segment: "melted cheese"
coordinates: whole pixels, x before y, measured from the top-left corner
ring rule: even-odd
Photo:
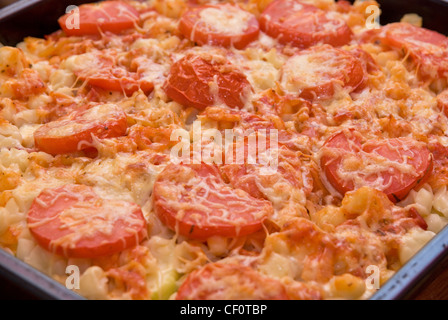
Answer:
[[[199,22],[201,22],[208,26],[211,32],[220,33],[228,35],[239,35],[243,33],[248,27],[249,20],[251,19],[252,15],[247,12],[230,5],[228,5],[219,9],[211,7],[205,9],[200,12],[200,18]]]
[[[359,42],[365,30],[365,4],[358,0],[348,12],[335,12],[334,0],[305,0],[319,8],[330,21],[320,26],[318,32],[331,33],[347,21],[355,35],[352,43],[337,50],[349,51],[361,49],[371,55],[376,70],[366,71],[363,86],[351,93],[344,89],[344,81],[351,75],[340,68],[340,60],[326,51],[309,53],[284,45],[262,32],[245,50],[208,45],[196,46],[179,35],[178,26],[180,12],[190,5],[186,1],[165,3],[129,1],[141,13],[139,26],[122,34],[103,33],[100,37],[65,37],[59,34],[44,39],[28,38],[16,48],[0,47],[0,246],[64,284],[66,265],[78,265],[81,271],[81,294],[94,299],[146,298],[159,299],[173,298],[184,280],[194,273],[200,276],[210,261],[248,267],[264,281],[255,287],[241,271],[232,276],[201,281],[194,293],[215,289],[226,292],[228,298],[242,291],[249,299],[262,293],[262,283],[275,279],[274,291],[284,287],[290,298],[369,298],[373,290],[362,291],[367,265],[380,267],[382,284],[429,239],[447,224],[446,177],[440,173],[446,164],[433,163],[438,173],[430,177],[443,185],[435,188],[431,181],[418,191],[412,191],[406,200],[394,206],[381,192],[368,188],[361,188],[343,197],[334,190],[319,166],[322,155],[345,156],[337,171],[342,180],[352,180],[357,188],[363,186],[363,177],[392,169],[410,176],[416,175],[407,158],[392,161],[378,155],[362,152],[352,156],[335,149],[321,149],[328,137],[345,128],[356,130],[367,140],[407,137],[422,141],[437,141],[447,147],[448,117],[437,104],[437,94],[446,89],[447,79],[421,79],[420,72],[439,78],[436,65],[417,65],[399,50],[386,48],[371,41]],[[201,178],[185,168],[161,182],[162,199],[175,213],[177,220],[187,216],[192,223],[225,224],[239,229],[249,220],[236,214],[246,210],[251,219],[263,219],[266,232],[230,239],[214,237],[201,242],[181,236],[162,223],[155,211],[153,192],[155,183],[169,163],[171,146],[165,132],[179,128],[188,131],[197,117],[207,129],[241,132],[252,124],[244,116],[255,114],[281,131],[287,130],[300,136],[287,144],[298,152],[293,156],[301,162],[279,163],[279,170],[274,172],[256,164],[247,164],[248,173],[237,179],[241,184],[252,182],[268,207],[262,210],[246,192],[211,177]],[[54,255],[37,245],[26,222],[27,211],[43,189],[57,188],[67,184],[90,185],[102,201],[81,203],[62,212],[63,227],[79,230],[54,244],[70,248],[80,240],[80,235],[111,234],[115,220],[128,219],[125,213],[133,203],[141,207],[148,226],[149,238],[138,246],[104,259],[110,270],[100,268],[97,262],[89,259],[68,259]],[[186,108],[168,98],[163,86],[172,64],[187,54],[209,57],[214,62],[231,64],[246,76],[252,87],[241,93],[242,110],[232,110],[222,102],[216,77],[208,84],[216,114],[209,117],[210,108],[202,112]],[[54,110],[63,111],[67,105],[59,99],[65,95],[78,106],[101,101],[82,116],[83,124],[67,118],[57,120],[51,134],[65,136],[84,129],[92,122],[100,124],[118,115],[115,111],[126,112],[129,134],[118,138],[82,140],[78,147],[93,146],[99,151],[95,159],[79,154],[53,156],[34,150],[33,132],[42,125],[54,125]],[[212,35],[220,33],[236,38],[248,30],[252,13],[258,14],[268,3],[242,4],[241,8],[229,3],[224,10],[204,9],[192,31],[193,40],[199,24],[205,25]],[[108,64],[116,66],[115,76],[129,75],[154,84],[155,90],[149,96],[137,91],[132,96],[91,87],[86,78],[103,73]],[[20,98],[14,93],[24,69],[36,70],[46,89],[37,95]],[[335,93],[331,99],[310,104],[296,98],[304,89],[323,85],[332,81]],[[413,49],[408,56],[429,55],[446,62],[445,48],[410,39]],[[430,231],[423,231],[407,214],[410,209],[416,209],[426,220]],[[129,279],[135,276],[149,292],[135,295],[137,285]],[[379,176],[370,185],[381,191],[387,187]],[[120,5],[117,17],[132,16],[131,12]],[[238,149],[237,163],[244,166],[244,152]],[[193,155],[204,150],[205,144],[193,146]],[[302,9],[302,4],[294,0],[295,11]],[[131,225],[139,226],[143,221],[131,219]],[[96,204],[106,209],[99,214],[95,209]],[[42,207],[52,205],[37,201]],[[270,100],[275,93],[280,98]]]
[[[95,126],[103,123],[116,113],[117,109],[117,106],[112,104],[104,104],[97,106],[91,108],[79,115],[71,116],[70,115],[68,119],[50,123],[50,128],[47,133],[48,135],[61,137],[68,136],[85,131]],[[80,143],[83,144],[82,140]]]
[[[176,213],[175,217],[177,221],[186,219],[191,223],[202,227],[206,226],[233,225],[238,228],[245,225],[249,222],[260,221],[270,213],[269,206],[254,200],[248,197],[247,193],[241,190],[233,190],[215,177],[211,175],[204,178],[199,176],[190,168],[183,167],[177,174],[179,180],[171,182],[165,178],[162,183],[159,181],[159,195],[167,208]]]
[[[73,230],[74,232],[51,242],[50,246],[56,246],[64,248],[74,248],[79,241],[97,236],[110,236],[112,235],[116,225],[119,221],[127,225],[125,232],[137,236],[137,231],[144,227],[144,220],[133,218],[129,214],[136,206],[129,203],[109,200],[100,205],[89,203],[78,203],[74,206],[64,210],[59,214],[59,218],[62,224],[60,230]],[[34,227],[32,224],[30,227]]]
[[[283,69],[282,84],[289,92],[299,92],[304,89],[325,84],[332,80],[332,78],[339,77],[342,71],[340,65],[341,61],[333,54],[324,51],[322,52],[296,55],[287,61]]]

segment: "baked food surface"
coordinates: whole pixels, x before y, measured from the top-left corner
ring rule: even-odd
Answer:
[[[70,274],[71,289],[91,299],[367,299],[448,223],[448,136],[448,38],[421,27],[421,20],[415,15],[404,16],[403,21],[374,29],[370,12],[379,5],[375,1],[337,2],[330,0],[251,0],[247,1],[156,0],[150,1],[110,1],[80,6],[59,19],[62,29],[42,39],[28,37],[16,47],[0,47],[0,247],[65,285]]]

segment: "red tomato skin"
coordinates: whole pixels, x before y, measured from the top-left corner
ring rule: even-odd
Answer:
[[[37,129],[34,135],[35,145],[37,149],[52,155],[71,153],[83,150],[91,147],[92,139],[92,134],[98,138],[102,139],[122,136],[126,134],[127,128],[127,118],[125,113],[121,111],[115,118],[103,123],[96,123],[87,129],[68,136],[53,136],[48,134],[48,131],[52,128],[52,124],[60,123],[62,125],[70,125],[74,120],[76,123],[76,118],[86,111],[78,112],[76,111],[70,115],[67,120],[58,120],[47,124]],[[83,147],[78,145],[81,141],[85,141],[86,145]]]
[[[257,177],[254,175],[250,177],[250,179],[245,178],[250,172],[251,168],[244,164],[242,165],[226,165],[221,168],[221,171],[226,180],[228,180],[233,187],[241,189],[245,191],[253,197],[260,199],[266,199],[266,197],[259,189],[256,182]]]
[[[361,145],[363,140],[361,136],[356,134],[353,129],[346,133],[342,132],[335,134],[327,140],[325,144],[326,146],[330,145],[336,148],[340,148],[349,152],[359,152],[361,149]],[[348,192],[353,190],[355,185],[350,181],[342,183],[340,181],[336,174],[336,170],[339,164],[339,161],[334,161],[333,159],[323,156],[321,159],[321,166],[326,177],[328,181],[340,194],[344,195]],[[353,142],[352,146],[347,143],[347,139],[351,139]]]
[[[145,82],[137,80],[133,77],[124,77],[120,78],[108,77],[103,78],[99,77],[90,77],[85,79],[91,85],[95,87],[101,88],[105,90],[123,92],[128,96],[131,96],[132,94],[140,89],[147,95],[148,95],[153,91],[154,87],[153,83],[145,81]]]
[[[355,153],[363,151],[369,153],[374,152],[384,157],[393,160],[399,159],[403,154],[394,155],[392,151],[405,144],[411,143],[411,140],[403,138],[388,139],[387,145],[384,140],[372,141],[363,144],[363,138],[353,130],[350,131],[337,133],[328,139],[325,145],[344,150],[350,153]],[[417,189],[425,183],[430,177],[433,167],[433,159],[432,155],[428,149],[419,146],[418,153],[422,162],[417,162],[418,168],[414,168],[419,173],[418,177],[413,177],[405,176],[400,179],[406,179],[404,183],[400,185],[399,183],[395,182],[385,189],[380,191],[385,193],[392,202],[398,202],[404,199],[412,189]],[[327,180],[341,195],[354,190],[354,185],[352,181],[341,181],[336,172],[342,158],[334,158],[323,156],[321,159],[321,166]],[[393,181],[395,173],[382,172],[382,176],[387,181]],[[389,144],[394,145],[394,149],[389,149]],[[366,177],[366,186],[370,177]],[[353,142],[350,145],[349,140]],[[401,147],[401,150],[406,150]]]
[[[122,1],[107,1],[97,4],[87,4],[79,6],[79,28],[69,29],[67,21],[72,17],[73,13],[68,13],[60,18],[58,21],[61,28],[68,36],[101,35],[100,34],[107,31],[114,33],[119,33],[124,30],[133,28],[139,20],[139,13],[136,9]],[[117,19],[117,14],[121,14],[117,10],[119,6],[124,9],[124,14],[118,21],[110,21],[110,17]],[[99,19],[103,19],[104,21],[100,23]]]
[[[292,59],[297,56],[306,55],[317,56],[323,53],[331,57],[341,65],[328,70],[334,73],[328,76],[328,79],[321,80],[317,85],[305,87],[299,94],[299,97],[308,101],[312,101],[318,99],[331,99],[335,94],[335,89],[336,83],[341,84],[343,88],[353,92],[362,84],[366,77],[366,74],[361,60],[349,52],[336,48],[334,48],[329,45],[325,45],[321,46],[315,46],[302,51],[292,57]],[[338,68],[336,73],[334,68]]]
[[[355,91],[362,83],[365,77],[365,75],[362,64],[358,59],[341,50],[335,49],[339,51],[347,58],[352,62],[350,67],[346,74],[348,75],[348,79],[342,75],[342,76],[339,80],[344,82],[344,88],[350,88],[351,91]],[[334,80],[316,87],[312,87],[304,89],[300,95],[301,98],[308,100],[314,100],[316,96],[324,99],[333,97],[335,94],[335,89]]]
[[[262,222],[255,222],[250,224],[246,224],[237,234],[234,226],[199,226],[180,220],[182,221],[177,220],[169,208],[163,205],[158,205],[155,212],[163,224],[167,226],[171,229],[177,231],[179,234],[195,240],[204,241],[214,236],[225,237],[225,238],[242,237],[252,234],[262,229]]]
[[[188,217],[194,214],[206,215],[199,211],[189,211],[185,213],[185,218],[179,219],[177,217],[178,212],[170,208],[166,200],[161,196],[162,192],[160,191],[164,184],[164,180],[160,178],[154,183],[153,195],[154,209],[161,222],[173,230],[186,237],[202,241],[214,236],[218,236],[230,238],[233,237],[241,237],[246,236],[261,230],[264,219],[252,219],[252,221],[247,221],[242,225],[237,227],[229,221],[218,224],[204,223],[197,224]],[[200,178],[210,178],[217,183],[224,185],[224,183],[217,168],[206,164],[199,165],[183,165],[194,170]],[[261,210],[268,211],[268,202],[253,198],[247,195],[248,200],[256,203],[260,205]],[[172,165],[167,167],[160,177],[166,172],[171,172],[176,165]],[[221,196],[229,198],[229,194],[226,190]]]
[[[406,197],[412,189],[417,189],[428,181],[433,170],[433,157],[429,149],[425,147],[420,149],[419,153],[422,161],[418,163],[421,167],[415,169],[420,173],[417,179],[414,179],[414,182],[409,181],[408,186],[402,186],[401,188],[397,186],[391,186],[384,191],[392,202],[398,202],[406,198]],[[370,152],[374,150],[381,155],[385,156],[392,153],[388,146],[381,145],[381,141],[376,142],[372,141],[367,143],[363,145],[363,150],[366,152]],[[406,142],[405,138],[396,138],[394,139],[390,139],[389,143],[399,146],[407,143]]]
[[[448,41],[447,37],[435,31],[430,30],[423,28],[414,26],[410,24],[406,23],[393,23],[383,27],[383,32],[385,32],[384,41],[391,46],[396,47],[400,47],[407,46],[411,45],[410,40],[415,40],[420,41],[424,43],[432,44],[446,48],[448,45]]]
[[[283,285],[280,281],[268,278],[261,275],[247,266],[219,263],[213,263],[205,266],[201,269],[191,273],[182,284],[179,289],[176,296],[176,300],[205,300],[218,299],[219,291],[204,286],[203,282],[213,282],[222,280],[228,277],[241,277],[241,283],[245,283],[248,286],[252,286],[255,292],[251,295],[251,299],[258,300],[289,300],[287,292]],[[239,292],[234,288],[221,288],[221,290],[233,290],[232,295],[232,299],[238,300],[247,299],[248,292]]]
[[[210,88],[210,83],[216,83],[218,88],[218,98],[229,107],[234,108],[243,108],[245,103],[242,99],[251,91],[251,87],[244,74],[234,70],[229,70],[232,65],[221,63],[213,63],[201,57],[192,55],[188,55],[172,65],[169,76],[165,83],[164,88],[167,95],[173,100],[182,105],[195,108],[199,110],[203,110],[216,102]]]
[[[355,48],[351,50],[350,49],[350,53],[360,61],[364,72],[363,73],[363,78],[359,85],[355,88],[354,92],[359,92],[366,88],[368,85],[368,78],[367,74],[374,74],[380,70],[380,69],[376,62],[371,55],[367,52],[360,48]]]
[[[368,73],[374,73],[380,70],[380,68],[376,62],[373,58],[372,55],[367,52],[359,47],[357,47],[349,51],[352,55],[360,60],[367,74]]]
[[[332,20],[325,11],[321,10],[314,6],[303,3],[300,3],[301,8],[300,10],[296,7],[299,2],[291,0],[277,0],[270,3],[261,15],[259,19],[261,29],[270,36],[277,39],[281,43],[286,44],[290,44],[299,48],[304,49],[320,43],[329,44],[336,47],[345,45],[351,41],[353,33],[345,22],[341,22],[340,26],[331,28],[332,31],[322,31],[321,27],[326,24],[331,22]]]
[[[415,208],[416,207],[412,207],[409,211],[408,214],[409,218],[413,219],[415,224],[419,226],[421,229],[426,230],[428,229],[428,226],[425,220],[424,219],[418,212]]]
[[[96,242],[89,238],[79,241],[75,246],[63,247],[57,245],[53,245],[52,242],[71,233],[69,230],[60,228],[61,224],[59,220],[50,225],[49,224],[33,227],[33,223],[52,217],[57,216],[59,208],[65,208],[74,204],[78,201],[75,195],[86,190],[92,188],[82,185],[66,185],[53,190],[57,193],[60,192],[67,193],[67,195],[58,197],[55,202],[47,195],[45,195],[45,189],[38,197],[41,201],[53,203],[47,210],[43,210],[36,198],[33,202],[27,216],[27,222],[30,226],[30,231],[37,243],[45,249],[58,255],[73,258],[95,258],[114,254],[137,245],[147,236],[146,221],[140,208],[137,206],[129,213],[135,218],[141,219],[145,224],[135,235],[128,235],[124,234],[119,237],[117,235],[113,241],[106,241]],[[128,227],[121,222],[115,226],[115,232],[121,232]]]
[[[212,33],[207,30],[207,26],[198,25],[197,22],[200,18],[201,11],[208,8],[215,8],[219,10],[222,7],[226,5],[208,5],[197,7],[193,7],[183,14],[179,22],[179,31],[188,39],[201,45],[212,45],[226,47],[226,48],[231,47],[241,50],[258,38],[259,32],[259,25],[255,16],[252,16],[248,22],[248,27],[241,35],[229,35],[217,32]]]
[[[45,92],[45,83],[41,79],[39,73],[35,70],[27,68],[21,72],[18,80],[12,83],[12,89],[14,93],[14,97],[18,99],[26,99],[34,95],[40,94]]]
[[[437,32],[423,28],[417,27],[407,23],[392,23],[382,28],[382,32],[377,36],[381,39],[383,43],[389,46],[400,50],[404,48],[408,54],[414,59],[419,66],[419,72],[423,77],[440,78],[448,78],[448,38]],[[438,52],[431,52],[432,45]]]
[[[122,67],[117,66],[114,59],[111,55],[98,53],[96,56],[98,60],[97,70],[86,70],[82,69],[74,72],[80,79],[89,83],[89,85],[110,91],[124,92],[126,95],[131,96],[132,94],[140,89],[148,96],[154,89],[154,84],[151,82],[142,80],[137,73],[131,72]]]

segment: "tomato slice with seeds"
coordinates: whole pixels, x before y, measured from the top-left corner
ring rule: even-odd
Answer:
[[[281,43],[286,44],[290,44],[299,48],[304,49],[317,44],[329,44],[336,47],[345,45],[350,42],[353,35],[352,31],[343,19],[338,16],[336,12],[328,12],[318,9],[317,7],[294,0],[276,0],[267,6],[261,15],[259,20],[261,30],[270,36],[277,39]]]
[[[284,285],[279,281],[263,275],[247,266],[233,264],[217,263],[213,263],[207,265],[200,269],[191,273],[182,284],[177,293],[176,300],[288,300],[289,298]]]
[[[161,221],[171,229],[188,238],[203,240],[213,236],[232,237],[242,237],[258,231],[262,228],[262,223],[273,211],[272,205],[267,201],[254,198],[242,190],[232,188],[223,181],[217,168],[203,163],[195,165],[169,164],[157,179],[154,185],[153,193],[154,209]]]
[[[98,51],[80,55],[73,58],[75,65],[73,69],[74,72],[81,80],[86,81],[92,86],[101,88],[105,90],[123,92],[127,95],[131,95],[140,89],[147,95],[151,93],[154,88],[154,84],[143,75],[138,72],[130,72],[123,66],[118,65],[116,61],[116,53],[111,51]]]
[[[341,194],[366,186],[374,188],[385,193],[391,201],[398,202],[404,199],[412,189],[417,188],[426,182],[433,170],[433,158],[431,153],[425,145],[411,138],[401,138],[378,140],[371,140],[364,143],[363,138],[352,130],[340,132],[329,138],[321,150],[321,158],[320,163],[326,178],[331,185]]]
[[[334,48],[328,45],[323,46],[317,46],[304,50],[290,58],[285,64],[283,68],[281,81],[282,85],[287,91],[299,94],[301,98],[310,100],[319,99],[327,99],[333,97],[338,87],[350,92],[354,91],[363,81],[365,76],[363,64],[358,58],[346,51]]]
[[[92,144],[94,137],[101,139],[108,138],[117,137],[125,135],[127,130],[127,118],[125,113],[117,106],[113,104],[98,105],[83,111],[76,111],[67,116],[46,124],[37,129],[34,134],[35,144],[36,148],[40,150],[53,155],[70,153],[92,148]]]
[[[419,72],[424,76],[429,76],[433,78],[443,78],[448,76],[448,37],[434,31],[423,28],[417,27],[407,23],[392,23],[382,28],[382,32],[380,36],[384,43],[399,50],[404,49],[418,65]]]
[[[122,1],[105,1],[94,4],[84,4],[79,7],[79,21],[76,19],[76,12],[71,12],[61,17],[58,21],[61,28],[67,35],[72,36],[94,35],[98,35],[102,32],[109,31],[113,33],[119,33],[124,30],[132,28],[139,22],[139,12],[132,6]],[[80,26],[73,25],[78,22]]]
[[[192,8],[185,12],[181,18],[179,24],[179,31],[187,38],[202,45],[214,45],[226,47],[234,47],[237,49],[244,49],[248,44],[257,39],[259,32],[259,25],[256,17],[252,14],[233,5],[227,4],[220,4],[216,5],[209,5]]]
[[[214,57],[205,55],[201,56],[192,54],[189,54],[173,64],[171,68],[167,81],[165,82],[164,89],[167,95],[173,100],[185,106],[203,110],[207,107],[216,104],[223,103],[232,108],[243,108],[252,90],[252,88],[245,75],[237,70],[223,58]]]
[[[32,204],[27,216],[27,222],[31,233],[40,246],[51,252],[64,256],[74,258],[95,258],[114,254],[137,245],[147,236],[146,223],[139,205],[125,201],[101,198],[92,188],[84,185],[66,185],[58,188],[44,189]]]

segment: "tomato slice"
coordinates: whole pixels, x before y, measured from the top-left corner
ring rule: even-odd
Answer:
[[[235,6],[228,4],[219,4],[217,5],[209,5],[192,8],[185,12],[181,18],[179,24],[179,31],[187,38],[201,45],[214,45],[226,47],[234,47],[237,49],[243,49],[258,37],[259,31],[259,25],[256,17],[252,14]]]
[[[286,198],[292,195],[293,190],[302,190],[305,194],[309,194],[312,190],[312,179],[307,169],[304,168],[298,152],[290,150],[279,142],[279,146],[270,147],[270,137],[259,134],[257,138],[257,145],[251,151],[251,158],[249,158],[249,144],[248,139],[233,144],[233,148],[228,150],[228,159],[224,159],[225,164],[220,167],[220,170],[226,180],[235,188],[242,189],[255,198],[264,199],[268,199],[274,193],[281,192]],[[244,155],[244,159],[238,159],[238,155]],[[244,160],[243,165],[242,163],[236,160]]]
[[[155,212],[163,223],[180,234],[193,239],[204,240],[212,236],[235,237],[245,236],[254,233],[262,228],[262,223],[273,211],[272,206],[269,202],[252,197],[242,190],[232,188],[223,181],[216,167],[204,164],[198,165],[180,165],[169,164],[159,176],[154,184],[153,195]]]
[[[74,13],[68,13],[60,18],[58,21],[61,28],[67,35],[72,36],[94,35],[98,35],[102,32],[109,31],[113,33],[119,33],[124,30],[133,28],[139,20],[139,12],[132,6],[122,1],[103,1],[95,4],[84,4],[79,7],[79,28],[73,25],[76,21]]]
[[[35,144],[36,148],[40,150],[53,155],[76,152],[93,147],[92,143],[95,136],[98,139],[117,137],[125,135],[127,130],[127,119],[126,115],[118,106],[111,104],[98,105],[83,111],[76,111],[67,116],[46,124],[37,129],[34,134]]]
[[[283,67],[281,83],[286,90],[293,93],[299,93],[300,97],[305,99],[312,100],[317,98],[322,99],[327,99],[333,97],[338,87],[348,91],[349,93],[353,91],[363,82],[365,75],[363,64],[358,58],[346,51],[334,48],[328,45],[323,46],[317,46],[304,50],[290,58]]]
[[[321,151],[321,158],[320,163],[326,178],[331,185],[341,194],[366,186],[374,188],[385,193],[391,201],[398,202],[404,199],[412,189],[416,188],[425,183],[431,174],[433,167],[433,156],[425,145],[411,138],[401,138],[378,140],[373,140],[363,143],[363,138],[352,130],[337,133],[328,139]]]
[[[418,65],[419,71],[422,75],[434,78],[440,77],[441,78],[448,77],[448,38],[440,33],[423,28],[417,27],[407,23],[394,23],[383,27],[383,31],[380,36],[385,44],[400,50],[404,49]]]
[[[118,200],[104,199],[96,194],[93,188],[83,185],[75,185],[71,184],[56,188],[43,190],[32,204],[27,216],[27,222],[31,233],[40,246],[51,252],[68,257],[79,258],[94,258],[114,254],[137,245],[146,237],[146,222],[139,206],[133,203]]]
[[[269,5],[261,15],[259,20],[261,30],[270,36],[277,39],[281,43],[286,44],[290,44],[299,48],[304,49],[317,44],[329,44],[336,47],[344,45],[351,41],[353,33],[344,20],[338,17],[336,12],[328,12],[321,10],[314,6],[293,0],[276,0]]]
[[[433,155],[434,161],[434,165],[433,172],[431,176],[428,181],[428,184],[435,190],[441,187],[448,185],[448,147],[442,145],[439,141],[431,139],[428,147]]]
[[[291,157],[290,162],[282,160],[277,171],[272,171],[268,168],[262,165],[252,164],[246,164],[242,165],[232,164],[223,166],[221,170],[224,176],[234,188],[237,188],[245,191],[253,197],[261,199],[268,199],[272,192],[282,190],[284,193],[287,189],[289,194],[285,196],[285,201],[289,195],[290,197],[293,190],[303,190],[305,194],[309,194],[312,190],[312,180],[307,171],[302,171],[300,167],[293,167],[293,164],[302,164],[298,158],[294,159]]]
[[[124,67],[117,64],[115,52],[109,51],[96,51],[77,56],[75,61],[76,65],[73,71],[81,80],[86,81],[92,86],[98,87],[106,90],[123,92],[127,95],[131,95],[140,89],[146,94],[151,93],[154,88],[154,84],[150,81],[146,80],[146,77],[141,77],[139,73],[131,72]]]
[[[38,71],[28,68],[24,68],[20,73],[17,80],[11,79],[6,81],[2,81],[5,85],[9,84],[12,92],[12,97],[15,99],[27,99],[31,96],[41,94],[45,91],[45,83],[42,81]]]
[[[379,71],[380,69],[378,65],[372,56],[372,55],[367,52],[361,48],[359,47],[355,47],[349,51],[352,55],[360,60],[362,64],[365,71],[366,72],[370,74]]]
[[[252,89],[245,75],[240,72],[224,59],[219,60],[212,57],[189,54],[173,64],[164,87],[166,94],[173,100],[185,106],[203,110],[207,107],[216,104],[223,103],[232,108],[243,108],[248,97],[251,93]]]
[[[176,300],[288,300],[289,298],[284,285],[279,281],[263,275],[247,266],[233,264],[217,263],[213,263],[207,265],[200,269],[191,273],[182,284],[177,293]]]
[[[437,102],[439,110],[445,114],[448,118],[448,89],[444,91],[437,96]]]

